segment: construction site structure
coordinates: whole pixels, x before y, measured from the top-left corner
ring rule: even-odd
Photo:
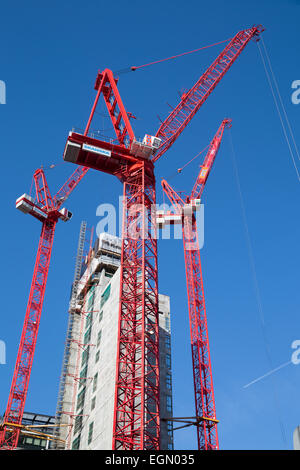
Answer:
[[[117,350],[117,367],[112,448],[118,450],[158,450],[160,445],[159,342],[158,287],[156,225],[155,211],[156,199],[154,164],[172,145],[252,38],[257,39],[262,30],[261,26],[255,26],[249,29],[238,32],[213,63],[189,91],[183,94],[179,103],[161,124],[155,136],[146,134],[142,141],[136,138],[117,87],[118,80],[108,68],[98,73],[95,84],[96,97],[84,133],[70,132],[64,151],[64,160],[115,175],[123,184],[123,213],[122,246],[120,278],[120,303]],[[90,127],[101,95],[102,95],[116,135],[116,141],[96,138],[94,134],[89,135]]]
[[[70,313],[73,327],[68,332],[66,345],[68,361],[63,367],[62,382],[64,391],[63,398],[59,397],[58,407],[60,419],[59,423],[70,424],[69,428],[60,426],[56,447],[61,448],[101,450],[112,448],[115,386],[117,357],[118,323],[120,283],[121,241],[118,237],[103,233],[96,239],[89,264],[82,262],[81,277],[77,283],[76,294],[72,295]],[[160,449],[173,449],[172,399],[171,347],[170,306],[169,297],[159,294],[159,329],[160,351],[159,365],[161,377],[160,386],[161,421]],[[77,382],[70,380],[74,373],[78,349],[80,352],[80,366],[78,370]],[[82,318],[84,322],[82,336],[78,325]],[[75,407],[71,406],[75,387],[76,393]],[[74,272],[78,272],[78,263]],[[83,237],[81,231],[79,241]],[[62,445],[66,441],[66,448]]]
[[[43,169],[36,170],[33,176],[36,194],[35,199],[24,193],[16,202],[16,208],[26,214],[32,215],[42,223],[42,228],[38,246],[34,270],[26,312],[9,396],[4,418],[0,430],[0,450],[11,450],[16,448],[18,442],[27,393],[36,344],[44,298],[56,225],[59,219],[66,222],[72,217],[72,213],[62,206],[68,197],[87,172],[89,168],[78,167],[52,199]]]
[[[201,263],[197,226],[195,213],[200,207],[202,194],[209,174],[211,170],[221,143],[224,129],[231,126],[231,120],[224,118],[210,145],[196,180],[191,194],[184,199],[168,184],[166,180],[162,180],[162,188],[172,204],[174,212],[173,214],[161,212],[157,213],[157,225],[163,227],[167,224],[175,224],[180,223],[182,226],[183,242],[186,272],[188,306],[190,329],[193,370],[195,406],[195,416],[193,422],[189,417],[187,422],[183,417],[177,420],[182,423],[196,425],[198,450],[217,450],[219,447],[214,393],[207,324],[207,320]]]
[[[67,388],[71,392],[69,396],[70,402],[70,411],[63,411],[63,415],[69,415],[69,429],[65,448],[70,450],[71,444],[71,432],[74,425],[75,418],[77,417],[76,408],[76,403],[77,393],[81,383],[88,380],[88,376],[80,376],[81,358],[83,352],[87,347],[91,347],[95,345],[86,342],[83,336],[84,334],[85,318],[93,313],[90,307],[89,291],[91,280],[90,274],[92,267],[93,252],[92,248],[94,228],[92,227],[86,237],[85,244],[85,248],[83,256],[85,269],[83,274],[79,281],[77,288],[81,293],[81,298],[82,308],[77,321],[77,328],[73,330],[74,334],[71,343],[73,348],[73,352],[70,358],[73,366],[73,371],[69,369],[67,376],[68,383],[72,386]]]
[[[55,425],[55,417],[53,416],[40,413],[35,413],[24,411],[21,424],[13,424],[9,426],[13,432],[14,427],[18,428],[20,433],[18,441],[16,446],[16,450],[48,450],[56,440],[54,427]]]
[[[82,273],[82,266],[84,258],[84,250],[86,242],[87,226],[87,221],[82,221],[80,229],[77,251],[74,276],[71,293],[71,297],[69,307],[68,322],[62,366],[56,412],[56,435],[61,437],[62,441],[57,441],[55,447],[59,449],[64,449],[66,445],[67,439],[71,431],[71,427],[61,427],[61,424],[71,426],[71,417],[66,412],[71,413],[72,403],[72,392],[75,385],[74,380],[76,369],[76,359],[80,341],[80,324],[81,320],[80,316],[76,310],[76,304],[77,292],[80,286],[80,281]]]
[[[262,30],[260,25],[238,32],[212,64],[189,91],[183,94],[179,103],[162,123],[155,136],[146,135],[142,141],[136,139],[130,123],[130,114],[126,112],[117,87],[118,80],[108,68],[98,73],[95,85],[97,94],[84,133],[70,132],[64,152],[64,160],[83,166],[82,173],[92,168],[117,176],[123,184],[124,201],[120,282],[120,305],[118,327],[116,378],[113,433],[113,448],[118,450],[159,449],[160,443],[159,326],[157,261],[155,210],[156,202],[154,164],[172,145],[252,38],[257,39]],[[6,432],[8,423],[21,423],[35,348],[51,253],[55,226],[59,216],[60,197],[54,198],[51,204],[51,196],[42,174],[35,179],[38,207],[47,209],[48,217],[38,214],[43,225],[28,305],[3,427],[0,436],[0,448],[5,449],[15,448],[19,432]],[[96,138],[88,133],[101,95],[102,94],[116,134],[117,141]],[[27,208],[29,213],[37,217],[37,212]],[[31,205],[29,198],[23,203]]]

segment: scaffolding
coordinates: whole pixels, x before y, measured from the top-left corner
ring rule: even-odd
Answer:
[[[73,318],[78,318],[76,333],[71,340],[74,352],[73,359],[76,358],[74,370],[69,372],[68,376],[70,379],[70,394],[71,402],[70,411],[64,411],[63,413],[69,417],[69,426],[65,449],[69,451],[72,447],[71,445],[72,431],[75,419],[79,417],[81,420],[83,416],[77,413],[76,403],[79,386],[90,378],[80,372],[80,368],[82,361],[82,357],[84,353],[88,354],[91,344],[86,344],[83,338],[84,327],[87,315],[91,313],[89,308],[88,295],[91,285],[92,287],[91,264],[93,253],[92,245],[93,241],[93,228],[91,228],[89,237],[86,233],[85,241],[86,245],[83,256],[83,262],[81,271],[82,275],[76,287],[76,312],[77,310],[77,304],[79,305],[78,312],[81,313]],[[80,312],[80,307],[82,304],[82,309]]]
[[[80,229],[75,266],[74,277],[69,308],[69,313],[66,339],[62,367],[59,389],[56,413],[56,426],[55,433],[59,439],[55,442],[54,447],[58,449],[65,449],[65,442],[70,431],[66,426],[71,425],[69,416],[65,413],[71,412],[70,392],[73,384],[70,380],[70,376],[74,375],[76,367],[76,360],[71,360],[76,358],[75,350],[78,349],[78,342],[80,339],[80,329],[78,328],[80,321],[80,316],[76,310],[76,302],[78,287],[80,281],[82,265],[84,258],[84,248],[86,240],[87,225],[86,221],[82,221]]]

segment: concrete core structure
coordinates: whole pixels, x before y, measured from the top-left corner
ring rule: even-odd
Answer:
[[[57,416],[57,424],[74,424],[71,426],[62,426],[56,429],[60,438],[66,441],[71,449],[110,450],[112,445],[115,391],[117,345],[119,305],[121,240],[117,237],[102,233],[96,241],[89,264],[82,263],[81,277],[71,301],[70,318],[66,345],[68,349],[63,370]],[[171,331],[170,326],[170,300],[168,296],[159,294],[159,328],[160,350],[160,401],[161,435],[160,449],[167,450],[173,449],[173,423],[167,419],[172,417]],[[81,378],[75,377],[76,373]]]

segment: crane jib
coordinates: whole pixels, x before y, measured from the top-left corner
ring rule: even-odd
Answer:
[[[259,26],[241,31],[236,35],[219,55],[213,63],[190,90],[182,96],[180,103],[172,111],[166,119],[161,125],[157,132],[156,136],[162,139],[162,143],[155,156],[152,161],[157,161],[168,149],[174,142],[196,113],[225,74],[248,43],[253,37],[258,36],[263,29]]]

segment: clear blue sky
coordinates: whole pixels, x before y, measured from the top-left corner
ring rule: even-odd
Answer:
[[[58,164],[46,173],[53,193],[73,170],[72,164],[62,164],[62,155],[68,131],[73,127],[84,128],[94,96],[93,84],[98,70],[106,67],[116,70],[180,53],[232,37],[237,31],[260,23],[265,26],[264,38],[298,144],[300,107],[291,103],[291,82],[300,78],[299,63],[300,34],[299,29],[300,1],[285,0],[225,1],[203,2],[155,1],[150,2],[54,1],[49,4],[30,1],[1,4],[1,58],[0,77],[7,85],[7,104],[0,107],[2,169],[1,174],[2,212],[2,308],[0,338],[7,344],[7,365],[0,365],[0,413],[5,409],[27,301],[40,229],[40,223],[14,209],[15,199],[29,190],[34,170],[41,165]],[[160,178],[166,178],[208,144],[224,116],[233,118],[232,134],[265,319],[265,331],[270,348],[273,368],[291,360],[291,342],[300,338],[299,321],[299,185],[290,157],[256,45],[251,42],[177,142],[157,165],[158,202],[162,202]],[[299,410],[300,366],[289,365],[244,390],[243,386],[270,370],[250,265],[239,197],[230,150],[228,130],[223,142],[205,191],[205,246],[201,250],[206,298],[220,443],[222,449],[283,449],[292,447],[292,431],[300,422]],[[75,214],[70,223],[58,225],[26,410],[54,414],[67,320],[67,310],[80,222],[85,218],[90,225],[97,225],[96,208],[102,202],[117,203],[122,187],[113,177],[91,171],[69,199],[68,208]],[[157,115],[166,116],[169,109],[167,103],[177,105],[178,91],[190,87],[223,47],[219,46],[144,70],[121,75],[119,87],[127,109],[139,118],[133,123],[136,134],[155,133],[158,127]],[[181,241],[161,241],[159,245],[159,290],[171,296],[173,342],[174,416],[193,415],[194,411],[184,264]],[[198,169],[196,163],[170,182],[179,190],[190,190]],[[196,448],[193,429],[176,433],[175,448]],[[284,440],[280,421],[287,436]]]

